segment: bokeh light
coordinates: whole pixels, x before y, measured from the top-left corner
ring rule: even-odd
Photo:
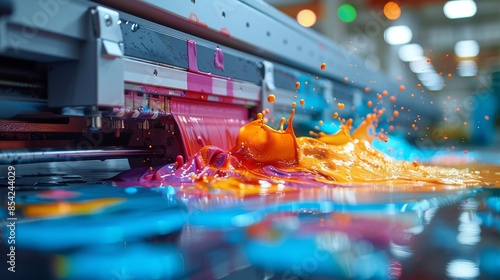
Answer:
[[[473,40],[464,40],[456,43],[454,47],[455,54],[459,57],[474,57],[478,55],[480,50],[480,47],[477,41]]]
[[[424,54],[423,48],[418,44],[409,44],[401,46],[398,52],[399,58],[403,61],[408,62],[420,59]]]
[[[355,20],[357,15],[356,9],[351,5],[349,4],[342,4],[338,9],[337,13],[340,20],[346,23],[349,23]]]
[[[404,25],[399,25],[401,26],[392,26],[387,28],[384,32],[384,38],[387,43],[391,45],[398,45],[405,44],[410,42],[412,38],[412,32],[410,28],[408,26]]]
[[[471,17],[475,15],[477,11],[477,7],[475,2],[471,0],[456,0],[452,1],[448,1],[443,7],[443,11],[446,17],[450,19],[454,19],[465,18]]]
[[[314,25],[316,23],[317,19],[315,12],[309,9],[304,9],[300,11],[299,11],[296,17],[298,22],[303,26],[306,27],[310,27]]]
[[[472,60],[463,60],[458,63],[457,70],[459,76],[464,77],[472,77],[476,75],[478,71],[478,67],[476,62]]]
[[[446,270],[447,274],[450,278],[469,279],[475,279],[480,274],[478,266],[476,263],[470,260],[462,259],[457,259],[450,261],[447,265]]]
[[[396,3],[392,1],[391,1],[387,3],[386,3],[383,10],[384,14],[388,19],[393,20],[397,20],[401,15],[401,7]]]

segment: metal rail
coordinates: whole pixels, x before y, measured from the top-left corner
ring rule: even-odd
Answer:
[[[9,150],[0,152],[0,165],[6,164],[4,165],[50,162],[72,161],[91,160],[97,160],[114,159],[136,157],[161,157],[166,153],[162,148],[144,149],[134,149],[102,148],[104,149],[82,150],[54,150],[50,149],[44,150]]]

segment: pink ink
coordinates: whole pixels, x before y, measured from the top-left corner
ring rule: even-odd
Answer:
[[[174,167],[177,168],[178,168],[184,165],[184,159],[182,155],[177,155],[176,160],[174,164]]]
[[[185,154],[189,157],[197,152],[206,145],[214,145],[223,149],[229,150],[234,146],[234,142],[242,125],[247,123],[248,109],[237,106],[220,103],[211,105],[207,102],[174,98],[171,99],[171,111],[179,127],[184,143]]]
[[[187,85],[188,91],[190,91],[202,93],[212,93],[212,77],[201,74],[195,73],[189,73],[188,71],[187,76]]]
[[[227,96],[230,97],[234,97],[234,85],[232,79],[228,79],[227,82]]]
[[[214,66],[219,69],[223,71],[224,71],[224,55],[222,51],[219,47],[216,47],[215,53],[214,56]]]
[[[220,30],[220,33],[225,36],[227,37],[231,37],[230,33],[228,29],[224,27],[223,26]]]
[[[226,88],[227,92],[227,96],[232,97],[234,96],[233,85],[233,81],[229,78],[202,72],[198,69],[197,62],[197,49],[196,42],[192,40],[187,40],[188,56],[187,90],[190,91],[202,93],[213,93],[213,82],[212,78],[220,78],[226,80],[227,82]],[[217,46],[214,56],[214,61],[215,67],[224,71],[224,56],[221,49]]]
[[[197,64],[197,51],[196,42],[192,40],[187,40],[188,56],[188,70],[192,72],[199,72]]]
[[[212,77],[206,75],[199,71],[197,64],[197,51],[196,42],[192,40],[187,40],[188,56],[188,69],[189,71],[187,74],[187,87],[189,91],[192,91],[206,93],[212,93]],[[189,73],[189,72],[193,72],[194,73]]]
[[[207,24],[199,20],[198,16],[194,13],[190,13],[188,19],[197,25],[202,27],[207,28],[208,26]]]
[[[141,86],[140,90],[146,92],[151,93],[155,93],[165,95],[171,95],[170,91],[171,91],[170,89],[159,87],[151,86],[143,85],[145,86]]]
[[[38,197],[44,199],[63,200],[63,199],[72,198],[76,197],[80,195],[78,192],[68,191],[60,189],[54,189],[56,190],[52,190],[44,191],[38,194]]]

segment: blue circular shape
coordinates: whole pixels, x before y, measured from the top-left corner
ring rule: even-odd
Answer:
[[[128,194],[133,194],[137,193],[138,189],[137,191],[137,188],[133,187],[127,187],[126,189],[125,187],[125,192]]]

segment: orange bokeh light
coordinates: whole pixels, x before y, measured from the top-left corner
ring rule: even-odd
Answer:
[[[310,27],[314,25],[316,23],[317,19],[316,13],[314,11],[307,9],[302,9],[297,15],[297,20],[299,23],[300,24],[305,27]]]
[[[401,15],[401,8],[398,3],[396,3],[391,1],[387,3],[386,3],[383,10],[384,14],[387,18],[391,20],[395,20],[399,18]]]

